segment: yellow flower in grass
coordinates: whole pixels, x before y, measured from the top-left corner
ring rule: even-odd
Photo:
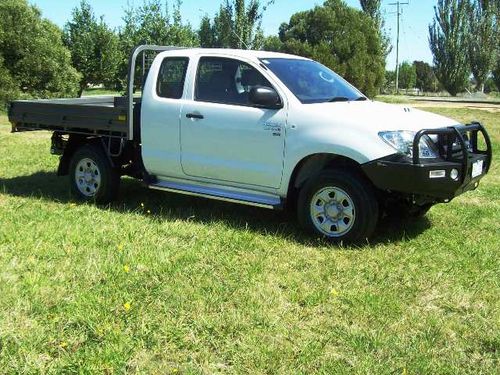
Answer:
[[[123,307],[126,312],[130,311],[131,307],[131,303],[129,302],[127,302],[123,304]]]
[[[59,345],[60,348],[66,348],[68,345],[68,343],[63,341],[63,343],[62,341]]]
[[[69,207],[72,208],[76,207],[76,203],[71,203],[70,202]]]
[[[403,368],[402,375],[408,375],[407,369],[405,368]]]
[[[123,270],[125,273],[129,273],[130,271],[130,267],[128,265],[124,265],[123,268]]]
[[[330,291],[330,295],[333,297],[338,297],[339,295],[339,291],[337,289],[333,288]]]
[[[124,247],[124,245],[123,244],[119,244],[117,247],[117,249],[119,252],[123,251]]]

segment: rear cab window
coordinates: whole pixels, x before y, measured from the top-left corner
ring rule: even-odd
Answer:
[[[188,57],[168,57],[163,60],[158,76],[157,85],[157,94],[159,97],[173,99],[179,99],[183,96],[185,80],[189,61]]]

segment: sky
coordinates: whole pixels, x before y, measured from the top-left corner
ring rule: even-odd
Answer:
[[[406,61],[422,60],[431,63],[432,57],[428,43],[428,25],[432,22],[436,0],[401,0],[410,4],[402,6],[402,14],[400,20],[400,62]],[[308,10],[324,2],[320,0],[275,0],[274,4],[269,7],[263,16],[263,28],[266,35],[277,34],[280,24],[289,21],[291,15],[299,11]],[[62,27],[71,16],[72,9],[79,5],[80,0],[28,0],[42,10],[42,15]],[[103,15],[107,23],[113,27],[118,27],[122,25],[123,9],[127,8],[128,3],[138,6],[143,0],[88,0],[95,12],[99,16]],[[183,19],[189,22],[194,28],[198,27],[201,17],[206,14],[212,16],[219,7],[221,0],[184,0],[181,10]],[[394,69],[396,58],[396,36],[397,24],[396,7],[390,5],[398,0],[383,0],[383,10],[386,23],[386,30],[394,47],[387,59],[387,69]],[[350,5],[360,9],[359,0],[345,0]]]

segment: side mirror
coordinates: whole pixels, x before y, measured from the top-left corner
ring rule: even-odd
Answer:
[[[255,86],[250,89],[249,95],[249,99],[251,103],[257,107],[261,108],[274,109],[279,109],[283,108],[283,104],[280,97],[276,91],[272,88],[264,86]]]

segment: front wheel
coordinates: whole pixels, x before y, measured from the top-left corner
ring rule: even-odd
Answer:
[[[86,201],[93,201],[103,204],[111,202],[116,197],[119,186],[120,176],[116,169],[114,168],[101,148],[95,145],[84,145],[75,152],[72,158],[70,166],[70,181],[73,194],[80,199]]]
[[[310,232],[323,237],[333,242],[354,243],[364,241],[372,235],[378,221],[378,202],[372,187],[362,176],[343,169],[335,169],[326,171],[308,180],[299,193],[297,212],[299,222],[303,228]]]

